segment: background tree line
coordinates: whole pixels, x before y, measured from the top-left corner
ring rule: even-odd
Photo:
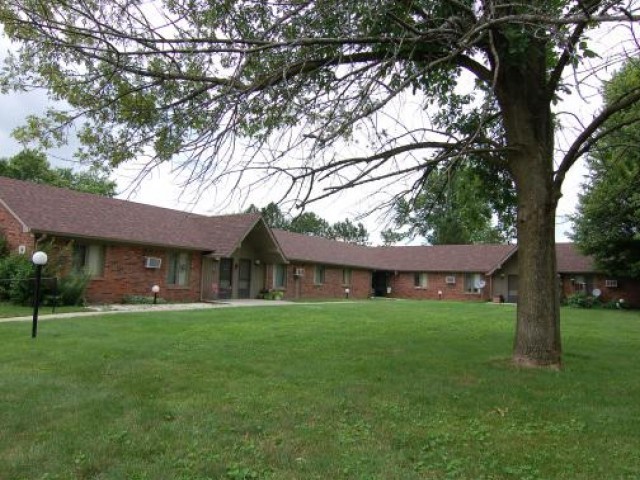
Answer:
[[[86,170],[76,171],[70,168],[53,167],[49,162],[45,153],[30,149],[26,149],[11,157],[0,159],[0,176],[49,185],[89,193],[111,197],[116,195],[116,182],[110,179],[108,170],[94,166]]]
[[[296,216],[289,216],[284,213],[276,203],[271,202],[263,208],[259,208],[252,204],[245,211],[245,213],[260,213],[269,227],[307,235],[322,237],[340,241],[365,245],[368,243],[369,233],[362,223],[354,223],[348,219],[331,224],[323,218],[313,212],[304,212]]]

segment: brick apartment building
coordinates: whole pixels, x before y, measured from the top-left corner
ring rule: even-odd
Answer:
[[[518,297],[517,245],[466,245],[375,247],[357,245],[272,229],[256,214],[205,216],[0,177],[0,229],[12,251],[29,255],[46,241],[70,252],[67,269],[83,269],[92,276],[87,292],[88,301],[96,303],[118,303],[126,295],[148,295],[152,285],[158,285],[164,298],[171,301],[210,301],[228,298],[255,298],[265,290],[281,290],[285,298],[366,298],[372,295],[419,299],[480,300],[500,299],[514,303]],[[599,289],[604,300],[623,298],[631,305],[640,306],[640,282],[621,278],[610,278],[595,271],[592,259],[579,254],[571,244],[557,244],[559,287],[564,294]]]

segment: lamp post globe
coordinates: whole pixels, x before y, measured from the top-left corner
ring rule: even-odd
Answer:
[[[160,290],[160,287],[157,285],[153,285],[151,289],[152,292],[154,296],[153,302],[154,306],[157,302],[157,296]]]
[[[32,258],[32,262],[37,266],[41,266],[46,265],[47,261],[48,261],[48,257],[46,253],[42,251],[37,251],[33,254]]]

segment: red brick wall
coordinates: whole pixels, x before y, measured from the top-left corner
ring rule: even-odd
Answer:
[[[345,288],[349,288],[349,298],[361,299],[368,298],[371,291],[371,272],[367,270],[351,268],[351,285],[343,285],[343,267],[338,267],[325,265],[325,282],[320,285],[315,284],[315,264],[287,264],[287,280],[284,299],[345,298]],[[266,284],[268,289],[273,288],[273,265],[267,265],[267,280]],[[293,273],[300,268],[304,268],[304,276],[296,277]]]
[[[486,287],[482,290],[482,294],[478,293],[468,293],[464,291],[464,285],[465,277],[464,273],[436,272],[427,272],[427,288],[414,287],[414,272],[398,272],[400,273],[390,275],[388,284],[391,286],[391,292],[388,296],[394,298],[421,299],[435,299],[452,300],[473,301],[488,300],[490,295],[488,279]],[[446,284],[446,276],[456,276],[456,284]],[[441,298],[439,292],[443,292]]]
[[[106,246],[104,272],[103,277],[92,279],[87,290],[87,300],[92,303],[118,303],[127,295],[140,295],[151,296],[151,286],[157,285],[161,288],[158,296],[169,301],[200,301],[201,273],[201,257],[199,252],[192,252],[188,286],[183,287],[179,286],[166,285],[169,250],[151,247],[124,245],[111,245]],[[144,260],[146,256],[162,258],[161,269],[149,269],[144,267]]]
[[[151,287],[157,284],[160,288],[159,297],[171,301],[200,301],[201,275],[201,257],[200,252],[191,252],[191,269],[189,275],[189,285],[185,287],[167,285],[168,254],[171,250],[160,248],[121,244],[105,244],[104,272],[102,277],[91,279],[86,292],[86,298],[89,303],[120,303],[126,295],[137,295],[152,296]],[[162,258],[162,264],[160,269],[149,269],[144,266],[146,256]],[[71,240],[67,239],[58,239],[60,249],[68,245]]]
[[[9,248],[12,253],[18,253],[18,245],[25,245],[27,249],[26,253],[30,255],[33,252],[34,240],[33,234],[27,232],[23,232],[23,227],[21,223],[0,204],[0,231],[8,241]]]
[[[640,308],[640,280],[636,280],[611,276],[599,275],[591,275],[593,282],[593,289],[597,288],[601,290],[602,294],[601,298],[603,302],[616,301],[622,298],[629,307]],[[567,274],[563,274],[561,278],[562,290],[562,297],[565,298],[575,293],[578,291],[572,279],[576,275]],[[618,281],[618,286],[614,288],[606,287],[606,279],[614,279]]]

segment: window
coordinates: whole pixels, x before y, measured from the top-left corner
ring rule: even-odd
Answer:
[[[314,277],[314,283],[319,285],[325,283],[325,267],[321,265],[317,265],[315,266]]]
[[[103,245],[89,244],[75,244],[73,248],[73,271],[78,273],[83,272],[93,277],[102,277],[104,273],[105,247]]]
[[[420,288],[424,289],[427,288],[428,282],[428,277],[426,272],[415,272],[414,275],[414,287],[416,288]]]
[[[574,288],[574,292],[583,292],[591,295],[593,288],[593,278],[589,275],[577,275],[573,278]]]
[[[167,267],[167,284],[172,285],[184,286],[188,285],[190,265],[190,254],[187,252],[171,252],[168,254]]]
[[[273,271],[273,284],[274,288],[286,288],[286,265],[282,264],[275,264]]]
[[[480,291],[483,286],[483,281],[480,273],[465,273],[465,293],[480,293]]]
[[[352,277],[352,270],[349,268],[344,268],[342,274],[342,284],[345,285],[351,285]]]

